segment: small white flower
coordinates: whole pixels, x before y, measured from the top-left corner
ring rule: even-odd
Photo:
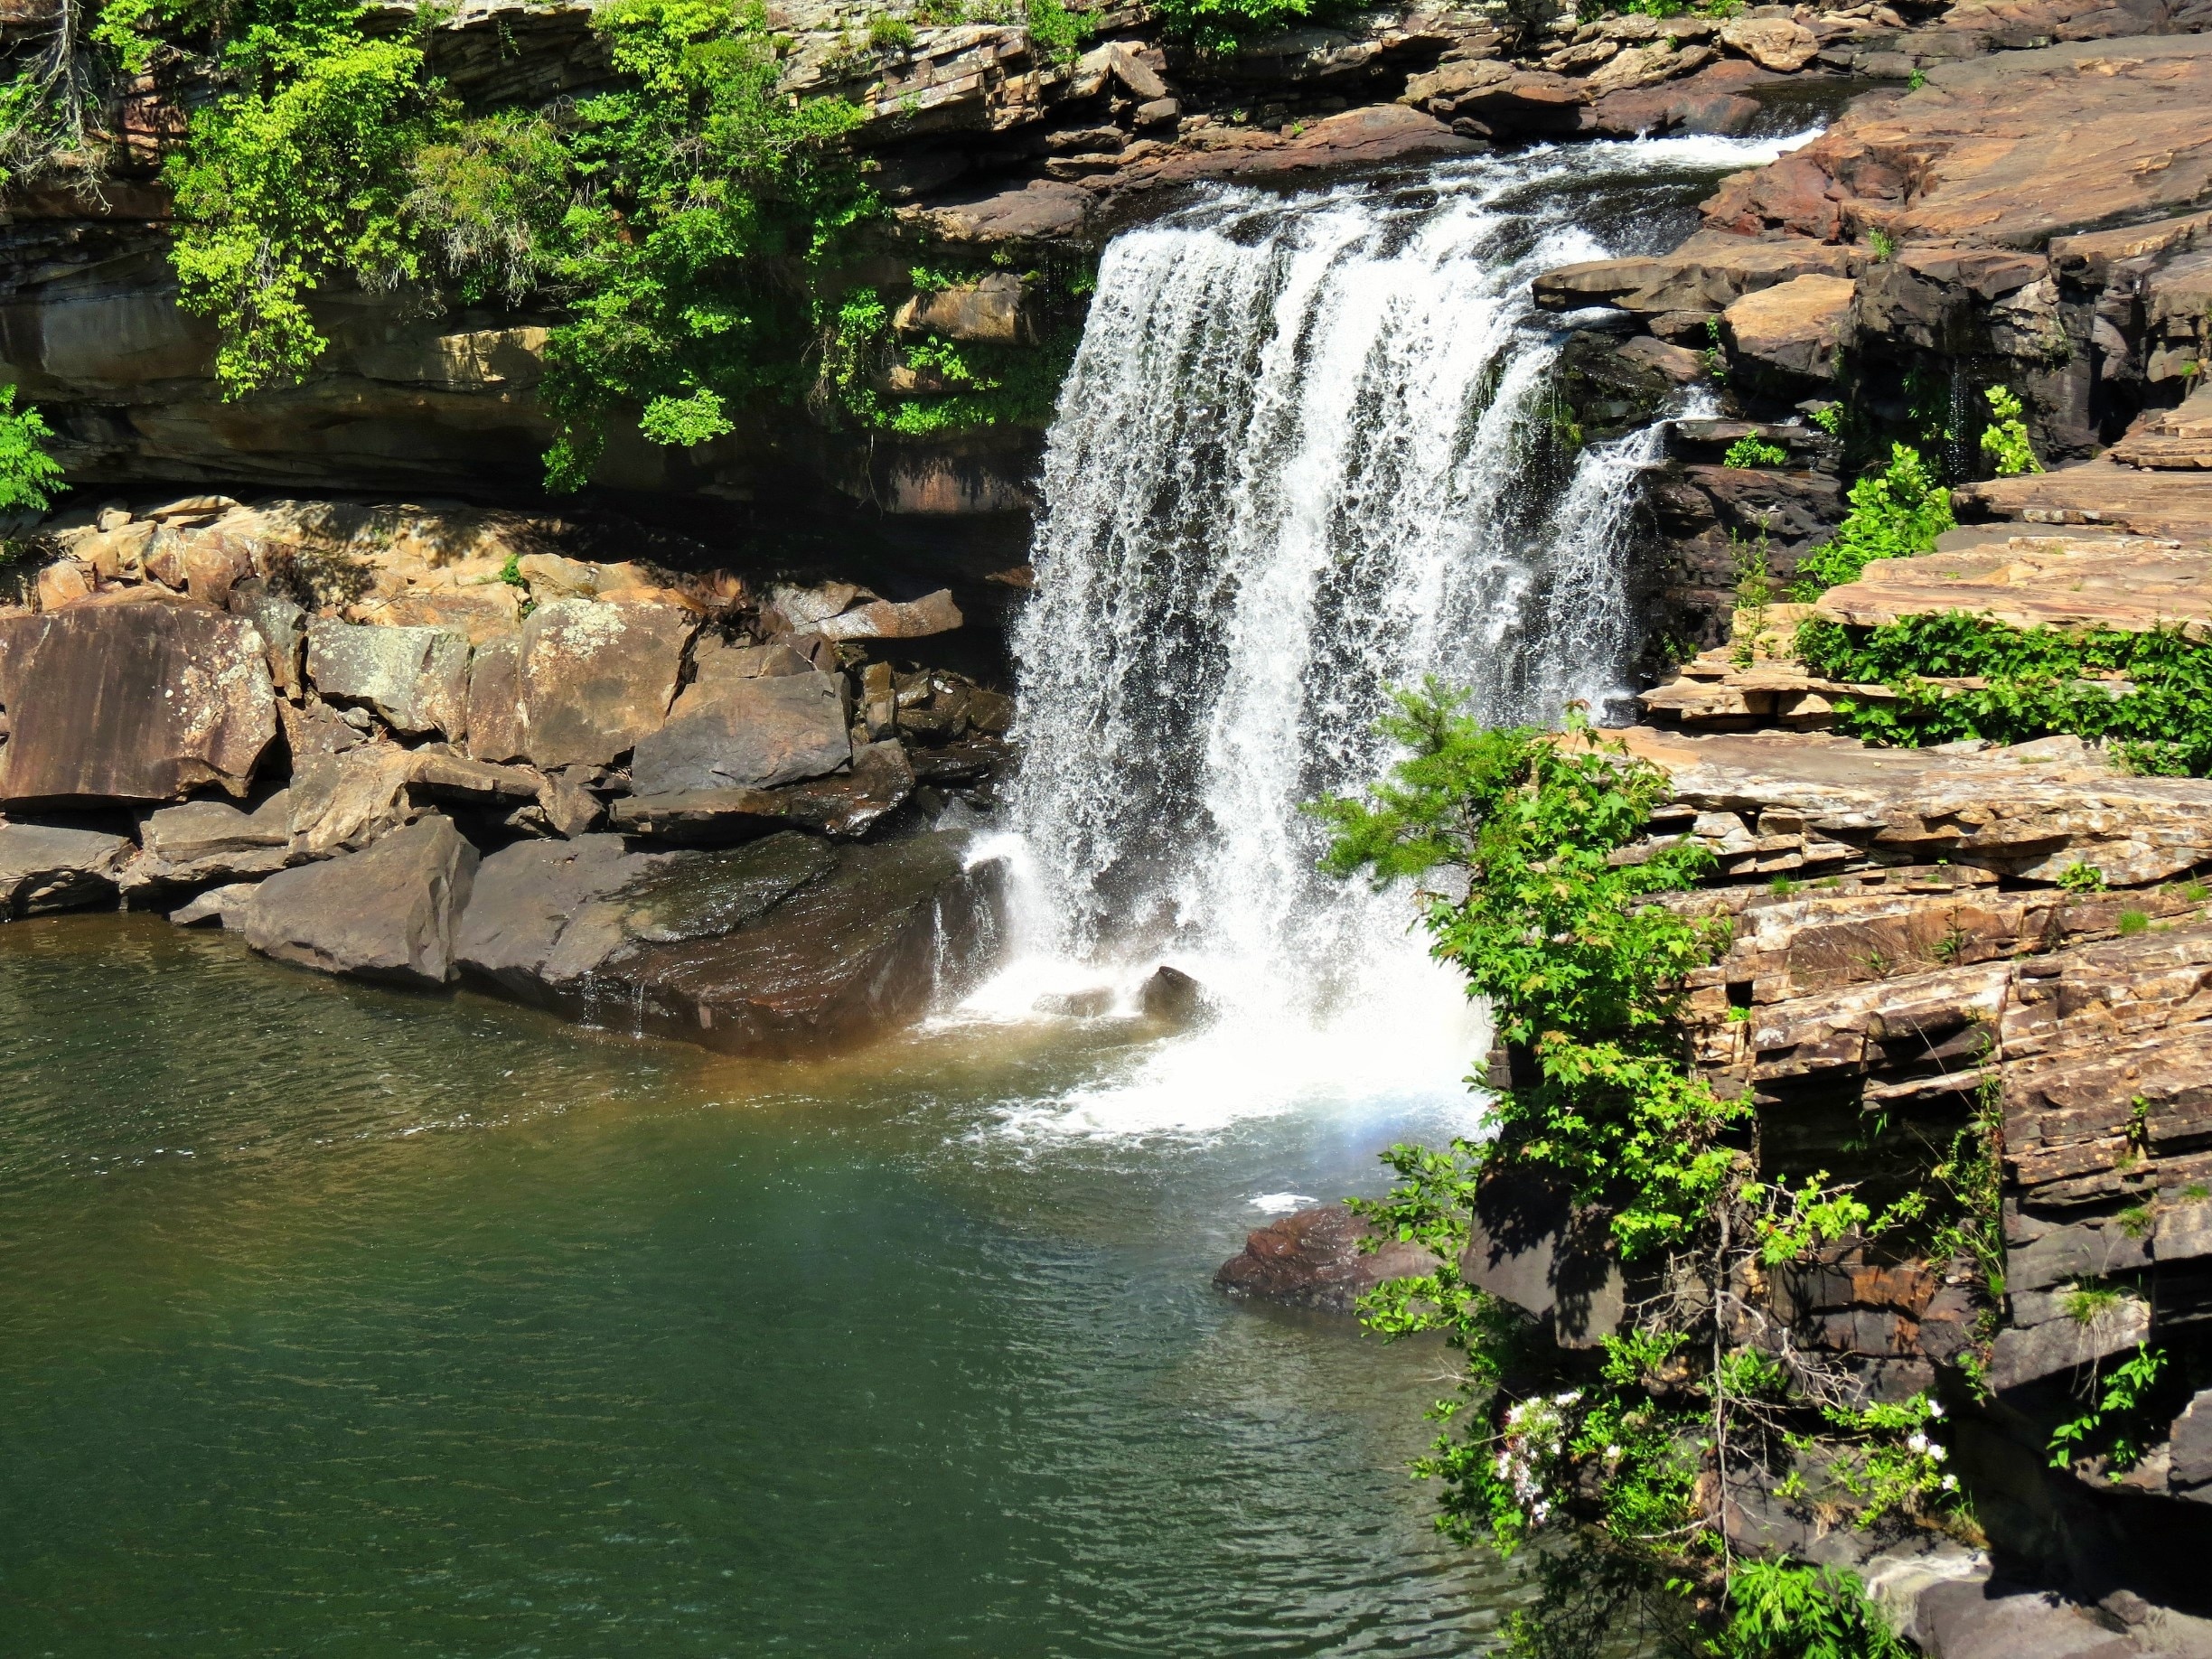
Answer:
[[[1916,1431],[1909,1438],[1907,1443],[1909,1449],[1917,1454],[1927,1452],[1929,1442],[1925,1434]]]
[[[1579,1391],[1568,1391],[1553,1396],[1553,1403],[1562,1407],[1571,1405],[1579,1401],[1580,1395]]]
[[[1940,1462],[1947,1458],[1947,1448],[1940,1444],[1931,1443],[1926,1449],[1926,1455],[1934,1461]]]
[[[1945,1409],[1940,1401],[1930,1401],[1927,1405],[1927,1414],[1930,1419],[1941,1419],[1945,1414]]]
[[[1617,1445],[1608,1445],[1605,1449],[1605,1457],[1609,1459],[1617,1459],[1623,1456],[1623,1448]]]
[[[1945,1492],[1952,1492],[1957,1490],[1958,1483],[1956,1478],[1954,1475],[1945,1474],[1940,1481],[1940,1489]]]

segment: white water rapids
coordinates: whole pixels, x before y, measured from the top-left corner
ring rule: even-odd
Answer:
[[[1110,987],[1122,1009],[1163,961],[1199,979],[1218,1013],[1202,1030],[1136,1048],[1126,1070],[1018,1114],[1016,1127],[1079,1133],[1204,1133],[1239,1117],[1319,1102],[1434,1107],[1458,1124],[1472,1117],[1464,1081],[1484,1035],[1457,978],[1428,959],[1407,895],[1330,881],[1314,871],[1321,836],[1300,803],[1377,779],[1392,756],[1372,729],[1392,689],[1431,676],[1467,689],[1484,720],[1555,722],[1570,698],[1602,706],[1620,697],[1636,635],[1626,583],[1631,477],[1656,456],[1656,429],[1565,458],[1551,438],[1551,368],[1565,336],[1531,306],[1530,279],[1557,265],[1615,253],[1584,220],[1600,192],[1702,179],[1771,158],[1793,142],[1701,138],[1590,145],[1448,163],[1410,183],[1362,182],[1298,197],[1224,188],[1111,242],[1048,445],[1034,557],[1037,589],[1016,632],[1022,762],[1013,811],[1019,883],[1014,961],[966,1007],[969,1017],[1036,1018],[1056,995]]]

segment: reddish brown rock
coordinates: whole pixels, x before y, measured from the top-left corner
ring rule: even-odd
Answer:
[[[1360,1248],[1380,1235],[1343,1204],[1333,1204],[1298,1211],[1250,1233],[1243,1252],[1223,1263],[1214,1275],[1214,1283],[1227,1293],[1350,1313],[1357,1298],[1387,1279],[1426,1273],[1435,1267],[1435,1259],[1421,1246],[1390,1240],[1371,1251]]]
[[[577,764],[608,765],[628,752],[641,736],[660,727],[675,695],[686,645],[696,625],[696,615],[678,606],[656,604],[616,604],[574,598],[542,606],[530,617],[523,630],[520,680],[529,759],[542,770]]]
[[[92,605],[50,614],[0,619],[0,703],[11,723],[8,741],[0,749],[0,801],[165,801],[210,783],[242,796],[276,727],[276,701],[261,637],[246,620],[189,602]]]

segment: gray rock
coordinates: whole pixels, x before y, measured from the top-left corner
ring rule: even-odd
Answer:
[[[1594,1347],[1617,1328],[1626,1307],[1620,1266],[1605,1228],[1577,1214],[1563,1195],[1541,1179],[1509,1171],[1487,1178],[1480,1188],[1459,1270],[1467,1281],[1549,1323],[1553,1340],[1565,1348]]]
[[[414,736],[436,731],[453,741],[466,736],[470,646],[464,633],[435,627],[361,625],[317,617],[307,624],[306,672],[316,691],[326,699],[344,699],[370,706],[393,729]]]
[[[859,836],[912,796],[915,774],[904,748],[895,740],[858,746],[850,771],[774,789],[737,788],[690,791],[615,801],[611,811],[615,826],[626,832],[680,844],[715,846],[746,839],[774,825],[791,825],[840,838]]]
[[[342,753],[356,747],[366,740],[364,734],[344,717],[342,712],[311,695],[299,706],[281,700],[276,708],[294,767],[313,758]]]
[[[2212,1486],[2212,1389],[2197,1393],[2171,1426],[2169,1483],[2172,1488],[2212,1503],[2212,1488],[2198,1494],[2189,1489]]]
[[[297,698],[304,687],[302,662],[305,614],[299,604],[269,591],[260,578],[251,578],[232,587],[226,608],[251,623],[263,640],[269,670],[275,686],[288,698]]]
[[[529,759],[547,772],[575,764],[608,766],[631,751],[640,738],[660,727],[675,696],[687,643],[697,623],[692,614],[676,606],[653,603],[611,603],[575,598],[541,606],[524,623],[520,678]]]
[[[819,633],[832,642],[865,639],[899,639],[926,636],[958,629],[965,621],[948,590],[940,590],[911,602],[873,601],[819,622]]]
[[[637,740],[632,769],[633,788],[641,796],[733,788],[768,788],[826,774],[848,764],[852,757],[842,680],[817,671],[766,678],[726,678],[692,686],[680,698],[665,725]]]
[[[2093,1279],[2147,1265],[2151,1257],[2148,1236],[2132,1236],[2118,1222],[2100,1220],[2057,1228],[2024,1246],[2008,1251],[2006,1283],[2014,1293],[2039,1290],[2068,1279]]]
[[[2149,1337],[2151,1311],[2145,1302],[2129,1296],[2114,1308],[2085,1322],[2061,1314],[2025,1328],[2016,1325],[2001,1331],[1996,1340],[1987,1374],[1988,1386],[1999,1391],[2008,1390],[2137,1345]]]
[[[251,623],[207,606],[182,601],[83,605],[57,613],[0,618],[0,702],[11,722],[8,741],[0,750],[0,801],[170,801],[211,783],[242,796],[276,727],[276,703],[261,637]]]
[[[607,900],[678,856],[671,853],[633,853],[620,836],[586,834],[569,841],[520,841],[482,860],[455,933],[455,955],[461,967],[528,1000],[545,1002],[579,985],[632,937],[624,923],[625,907]]]
[[[1209,1010],[1210,1001],[1201,983],[1193,977],[1170,966],[1162,965],[1143,983],[1139,995],[1139,1008],[1146,1017],[1178,1026],[1189,1026],[1203,1017]]]
[[[1945,1659],[2134,1659],[2144,1651],[2126,1636],[2103,1626],[2088,1610],[2046,1592],[1992,1583],[1961,1580],[1934,1585],[1920,1593],[1916,1615],[1923,1649]]]
[[[123,871],[120,885],[126,893],[153,887],[230,881],[268,874],[285,866],[290,839],[290,791],[278,791],[249,813],[223,801],[200,800],[155,811],[140,822],[140,851]]]
[[[122,868],[136,849],[128,838],[94,830],[0,821],[0,921],[80,907],[114,900]]]
[[[285,870],[263,881],[244,911],[244,933],[250,947],[278,960],[336,974],[399,983],[443,985],[454,977],[453,920],[465,905],[479,856],[448,820],[433,816],[392,831],[367,849]]]
[[[185,904],[169,913],[167,919],[175,925],[187,927],[214,923],[226,931],[242,931],[247,914],[260,884],[254,882],[240,882],[206,889]]]

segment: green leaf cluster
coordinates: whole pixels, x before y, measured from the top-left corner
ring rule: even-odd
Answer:
[[[1765,441],[1754,436],[1748,436],[1735,441],[1725,454],[1724,464],[1730,468],[1771,468],[1786,466],[1789,458],[1786,450],[1780,445]]]
[[[42,512],[51,505],[53,495],[62,488],[63,468],[44,448],[53,435],[38,409],[33,406],[15,408],[16,386],[0,387],[0,511],[29,510]]]
[[[2115,1480],[2133,1467],[2162,1426],[2146,1408],[2165,1373],[2165,1352],[2143,1345],[2106,1375],[2092,1409],[2059,1425],[2052,1433],[2048,1446],[2051,1467],[2067,1470],[2082,1458],[2102,1454],[2111,1478]]]
[[[2030,445],[2020,399],[2005,386],[1998,385],[1986,389],[1985,397],[1991,411],[1991,420],[1981,435],[1980,448],[1997,476],[2010,476],[2044,471]]]
[[[1906,1659],[1913,1651],[1898,1637],[1857,1577],[1838,1569],[1810,1566],[1786,1559],[1742,1563],[1729,1580],[1729,1618],[1707,1648],[1718,1659]]]
[[[1848,494],[1849,511],[1832,540],[1809,551],[1799,562],[1795,589],[1799,600],[1813,600],[1828,588],[1856,579],[1867,564],[1876,559],[1912,557],[1933,550],[1938,538],[1954,523],[1947,488],[1918,451],[1901,444],[1894,444],[1888,467],[1858,479]]]
[[[1795,650],[1809,668],[1831,680],[1889,686],[1899,695],[1893,700],[1839,699],[1836,728],[1869,741],[1896,746],[1924,746],[1972,737],[2006,745],[2061,733],[2110,743],[2134,770],[2163,775],[2212,776],[2212,642],[2193,640],[2180,628],[2145,631],[2023,629],[1984,616],[1938,611],[1864,631],[1814,618],[1798,625]],[[1932,680],[1982,679],[1980,687],[1943,686]]]

